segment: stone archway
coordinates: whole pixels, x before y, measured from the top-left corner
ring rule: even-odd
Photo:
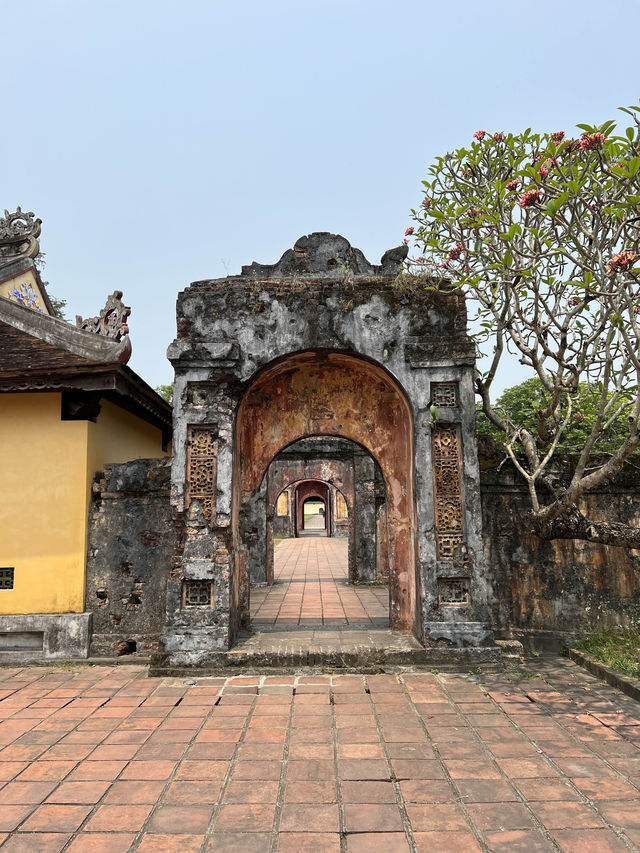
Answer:
[[[386,485],[388,505],[388,549],[390,596],[390,626],[398,630],[411,630],[422,640],[419,583],[416,569],[413,430],[412,413],[404,392],[395,380],[379,365],[360,357],[334,351],[307,351],[288,356],[262,370],[249,385],[237,409],[232,497],[233,563],[230,605],[231,624],[249,626],[249,591],[247,557],[250,540],[247,521],[252,517],[251,504],[257,495],[270,462],[284,447],[306,436],[323,435],[351,439],[366,449],[380,466]]]

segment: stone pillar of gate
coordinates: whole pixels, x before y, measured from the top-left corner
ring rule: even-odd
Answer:
[[[376,543],[376,524],[375,463],[369,454],[357,448],[354,452],[354,489],[355,493],[353,515],[353,523],[355,558],[353,566],[353,573],[349,580],[353,583],[376,583],[376,573],[377,552]]]

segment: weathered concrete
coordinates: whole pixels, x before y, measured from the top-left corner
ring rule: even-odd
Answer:
[[[0,663],[4,663],[44,659],[58,660],[88,657],[92,614],[86,613],[0,615]]]
[[[412,630],[421,641],[451,647],[491,641],[489,618],[490,586],[487,582],[482,549],[478,467],[473,432],[475,409],[473,390],[474,347],[467,335],[464,300],[458,293],[408,289],[395,281],[405,249],[391,250],[376,268],[341,237],[318,233],[302,239],[275,266],[251,265],[239,276],[194,284],[178,297],[177,338],[167,352],[175,368],[172,500],[182,537],[176,552],[176,570],[168,584],[167,624],[163,635],[161,660],[166,664],[202,664],[210,654],[233,643],[241,626],[248,624],[250,556],[259,520],[264,517],[263,478],[273,458],[290,443],[312,435],[330,435],[353,439],[370,452],[382,469],[387,493],[386,551],[388,555],[392,626]],[[434,381],[452,387],[453,402],[439,407],[438,422],[453,427],[456,474],[463,494],[455,533],[447,533],[447,549],[437,546],[430,409]],[[194,430],[207,431],[210,451],[208,492],[190,497],[188,469]],[[180,608],[179,585],[197,570],[213,580],[215,606],[210,612]],[[458,603],[442,598],[441,576],[450,590],[458,583],[464,594]],[[447,503],[442,493],[440,519]],[[191,491],[200,487],[192,477]]]
[[[85,608],[93,613],[92,655],[107,656],[137,652],[146,655],[156,651],[165,616],[166,590],[175,543],[175,532],[169,499],[171,459],[143,459],[122,464],[110,465],[95,479],[89,518]]]

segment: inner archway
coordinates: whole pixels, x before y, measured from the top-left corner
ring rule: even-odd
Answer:
[[[413,489],[413,428],[412,413],[403,390],[387,371],[373,362],[341,352],[312,351],[292,355],[267,367],[256,376],[242,399],[237,411],[232,521],[235,559],[231,588],[231,615],[238,627],[249,627],[249,586],[248,563],[249,552],[259,540],[259,505],[264,503],[263,480],[271,460],[285,447],[308,436],[331,436],[349,439],[364,447],[380,467],[387,493],[387,535],[386,548],[389,570],[391,628],[399,630],[413,630],[417,637],[422,635],[415,553],[415,509]]]

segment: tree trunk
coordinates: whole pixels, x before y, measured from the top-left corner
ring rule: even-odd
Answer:
[[[574,504],[567,512],[549,522],[532,512],[531,519],[533,531],[539,538],[546,540],[563,539],[578,539],[588,541],[595,544],[602,544],[635,549],[640,549],[640,528],[616,522],[593,521],[586,518]]]

